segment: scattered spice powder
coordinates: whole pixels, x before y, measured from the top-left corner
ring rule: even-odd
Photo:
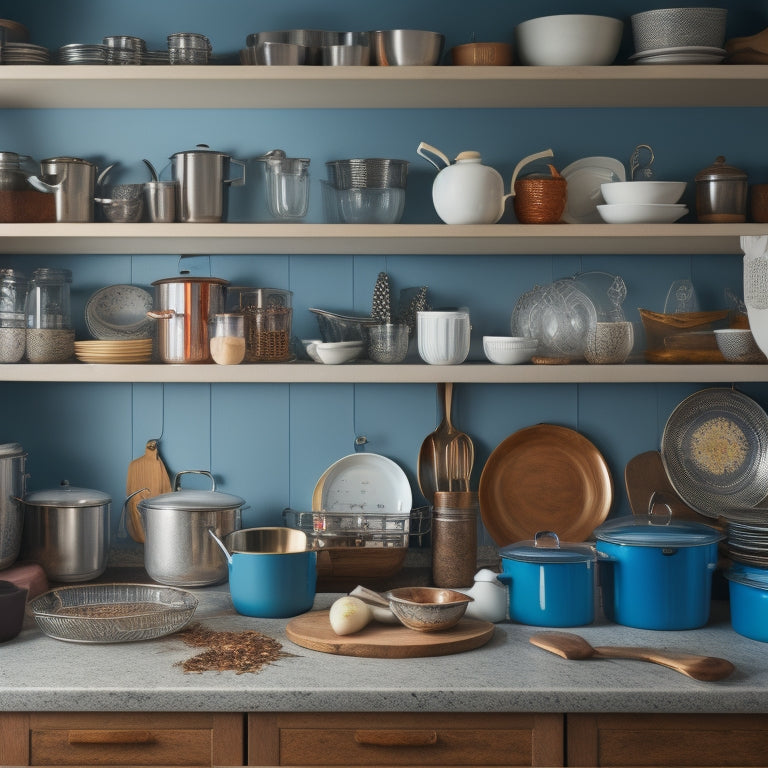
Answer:
[[[748,455],[749,447],[748,440],[739,426],[729,419],[719,416],[706,421],[691,434],[691,446],[692,458],[701,469],[711,474],[721,476],[738,470],[744,463]]]
[[[266,665],[293,655],[282,650],[282,645],[276,640],[255,630],[233,631],[214,631],[196,623],[178,633],[187,646],[209,648],[205,651],[185,661],[176,663],[187,673],[201,673],[207,671],[233,671],[239,674],[248,672],[257,673]]]

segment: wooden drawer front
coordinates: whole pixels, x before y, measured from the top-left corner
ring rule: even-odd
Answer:
[[[244,757],[244,717],[240,715],[114,713],[110,714],[32,715],[29,732],[29,765],[73,766],[190,766],[241,765]]]
[[[664,766],[668,768],[679,766],[768,766],[768,716],[732,715],[568,715],[568,766]]]
[[[272,740],[273,752],[268,751],[270,740],[265,732],[266,720],[255,726],[260,716],[253,714],[249,732],[249,765],[321,766],[500,766],[563,765],[563,718],[559,715],[496,715],[370,714],[350,713],[315,715],[276,715],[277,738]],[[261,746],[251,745],[254,739],[262,739]]]

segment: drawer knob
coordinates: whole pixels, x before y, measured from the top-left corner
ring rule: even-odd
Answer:
[[[417,747],[433,745],[437,743],[437,732],[433,730],[356,730],[354,736],[355,742],[362,745],[392,747]]]

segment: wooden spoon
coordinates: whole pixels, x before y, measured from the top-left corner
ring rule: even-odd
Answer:
[[[593,647],[581,636],[566,632],[551,631],[534,634],[529,640],[532,644],[570,660],[580,660],[592,658],[611,658],[632,659],[650,662],[668,667],[697,680],[710,682],[720,680],[730,675],[736,669],[732,663],[722,658],[666,650],[660,651],[652,648],[638,647],[604,646]]]

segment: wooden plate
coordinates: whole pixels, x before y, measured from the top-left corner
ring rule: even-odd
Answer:
[[[375,658],[411,658],[447,655],[477,648],[488,642],[494,633],[494,624],[476,619],[464,618],[452,628],[436,632],[420,632],[401,625],[382,624],[373,622],[359,632],[351,635],[339,636],[331,629],[328,609],[303,614],[292,619],[287,623],[286,634],[291,641],[306,648],[331,654]]]
[[[553,531],[565,542],[583,542],[608,515],[613,499],[613,482],[605,459],[590,441],[578,432],[561,426],[542,424],[523,429],[509,436],[492,452],[481,474],[479,493],[481,516],[487,530],[497,545],[501,547],[519,541],[533,539],[538,531]]]

